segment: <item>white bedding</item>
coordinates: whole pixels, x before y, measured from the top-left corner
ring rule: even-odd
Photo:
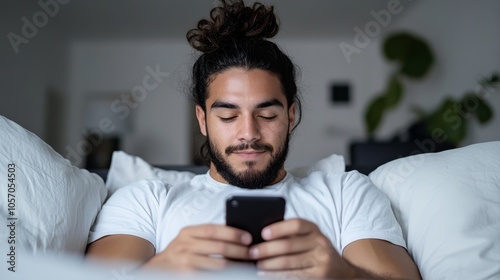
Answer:
[[[50,255],[52,254],[39,255],[25,254],[21,252],[19,262],[18,271],[12,273],[4,269],[0,270],[0,279],[11,280],[23,279],[44,280],[52,280],[56,279],[73,280],[163,280],[167,279],[172,280],[200,279],[217,280],[247,280],[258,279],[262,280],[263,278],[257,275],[257,271],[253,268],[248,266],[238,266],[219,272],[210,272],[191,274],[176,274],[163,271],[143,270],[139,270],[135,269],[133,264],[125,263],[113,263],[91,262],[85,260],[80,256],[72,254],[66,254]]]
[[[402,227],[409,251],[419,268],[424,279],[500,279],[500,141],[472,145],[439,153],[423,154],[399,159],[383,165],[370,174],[370,178],[389,198],[396,216]]]
[[[85,170],[72,166],[70,162],[57,153],[48,145],[34,134],[0,115],[0,213],[1,221],[0,240],[1,270],[5,265],[7,260],[16,262],[16,251],[27,250],[34,253],[57,252],[64,252],[81,253],[85,250],[89,230],[105,198],[106,192],[104,182],[100,177]]]

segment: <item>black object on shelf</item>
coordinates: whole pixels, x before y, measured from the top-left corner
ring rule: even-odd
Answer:
[[[94,141],[88,140],[88,143],[94,143],[90,152],[86,157],[85,162],[85,169],[108,169],[111,163],[112,153],[120,148],[120,140],[118,136],[105,136],[92,134],[88,134],[87,138],[93,137]],[[99,139],[101,141],[95,141],[95,139]]]
[[[358,170],[359,172],[367,175],[381,165],[390,161],[403,157],[424,153],[438,152],[453,148],[448,145],[434,142],[430,139],[418,140],[404,142],[380,142],[376,141],[356,142],[351,142],[350,147],[350,157],[351,163],[349,168],[353,170]]]

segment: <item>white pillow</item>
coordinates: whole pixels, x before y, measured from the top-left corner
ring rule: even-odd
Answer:
[[[299,167],[300,168],[289,169],[290,173],[296,177],[303,178],[307,176],[311,173],[315,171],[319,171],[332,174],[341,173],[345,172],[345,162],[343,156],[335,154],[328,155],[329,156],[314,163],[309,166]]]
[[[5,257],[8,253],[14,251],[18,253],[22,252],[39,253],[58,252],[83,253],[86,247],[89,230],[105,198],[106,192],[103,180],[97,175],[75,167],[34,134],[0,115],[0,209],[2,224],[0,248],[4,260],[17,260],[22,264],[22,257]]]
[[[394,212],[403,229],[409,251],[420,269],[423,279],[497,279],[500,275],[500,141],[472,145],[439,153],[416,155],[392,161],[379,167],[369,175],[377,187],[384,191],[391,201]]]
[[[106,181],[106,187],[108,190],[108,197],[117,190],[133,182],[144,179],[159,179],[165,182],[173,185],[175,184],[184,182],[189,180],[197,174],[186,171],[182,171],[166,170],[154,167],[139,157],[127,154],[126,152],[120,151],[115,151],[112,155],[112,159]]]
[[[112,156],[112,162],[107,176],[106,185],[109,196],[116,191],[116,190],[133,182],[144,179],[159,179],[170,184],[178,184],[190,180],[195,174],[191,172],[183,171],[166,170],[154,167],[139,157],[130,155],[122,151],[115,151]],[[290,170],[293,175],[299,177],[304,177],[314,171],[321,171],[329,173],[339,173],[345,171],[345,165],[343,156],[333,154],[328,157],[317,162],[308,167],[298,168]]]

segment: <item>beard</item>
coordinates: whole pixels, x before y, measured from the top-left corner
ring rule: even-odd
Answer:
[[[208,140],[207,152],[211,162],[215,167],[219,174],[231,185],[246,189],[261,189],[272,184],[278,176],[280,171],[283,167],[288,153],[289,139],[289,134],[287,134],[285,141],[279,148],[275,154],[273,154],[274,148],[270,145],[266,144],[262,144],[255,142],[251,144],[243,144],[235,146],[230,146],[226,148],[224,152],[226,157],[237,151],[248,149],[250,148],[256,151],[260,151],[269,152],[271,155],[271,159],[265,168],[260,171],[254,169],[255,162],[251,161],[246,162],[247,170],[240,172],[236,172],[211,140],[207,133],[207,142]]]

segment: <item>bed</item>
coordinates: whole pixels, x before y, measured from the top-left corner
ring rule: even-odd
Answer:
[[[152,271],[130,271],[131,264],[116,263],[103,265],[84,261],[84,254],[88,233],[102,204],[108,196],[118,189],[136,180],[152,178],[164,180],[172,184],[189,179],[197,173],[206,172],[206,168],[187,166],[155,167],[140,158],[121,151],[114,152],[111,169],[92,172],[75,167],[35,135],[0,115],[0,195],[1,215],[3,224],[0,239],[0,252],[3,257],[0,267],[0,279],[150,279],[164,278],[165,274]],[[409,252],[417,264],[424,279],[500,279],[500,141],[492,141],[436,153],[419,154],[391,161],[380,166],[368,174],[376,186],[387,195],[406,239]],[[343,156],[331,155],[314,164],[288,171],[299,177],[317,170],[325,172],[345,172]],[[251,267],[240,267],[233,270],[201,275],[207,279],[260,279]],[[185,279],[190,276],[169,275],[173,278]]]

